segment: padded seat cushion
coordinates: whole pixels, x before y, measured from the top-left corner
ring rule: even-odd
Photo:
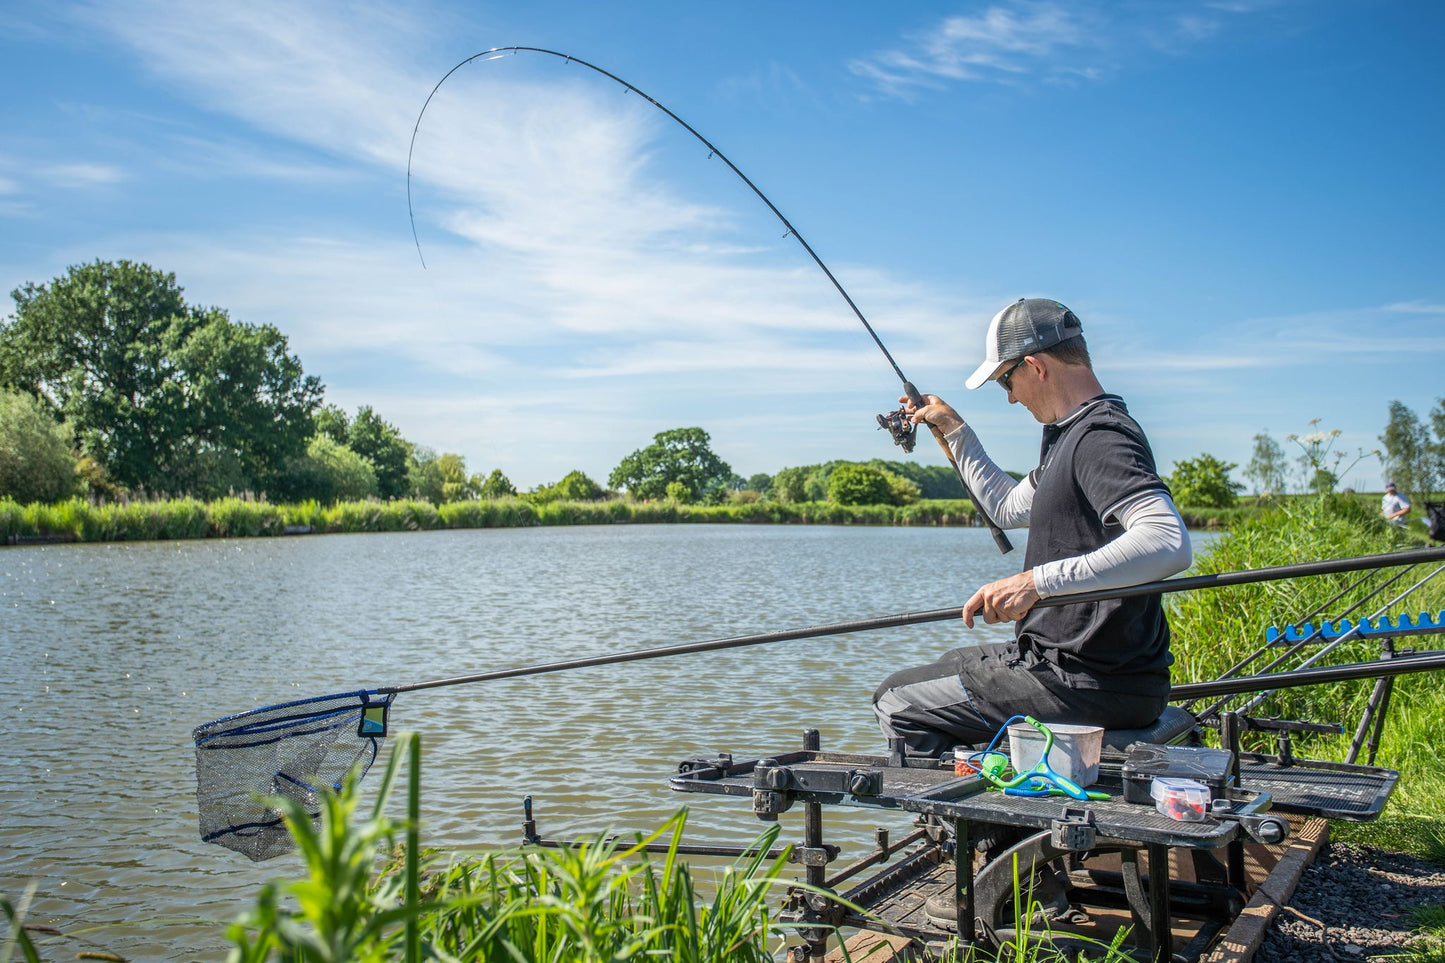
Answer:
[[[1104,754],[1125,755],[1128,746],[1136,742],[1142,742],[1167,745],[1187,742],[1196,725],[1196,720],[1193,714],[1180,707],[1170,704],[1153,724],[1144,728],[1119,730],[1105,730],[1101,748]]]

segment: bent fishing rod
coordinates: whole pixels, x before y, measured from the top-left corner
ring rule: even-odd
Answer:
[[[415,123],[408,154],[407,169],[407,198],[409,219],[422,268],[426,267],[415,222],[412,198],[412,161],[419,129],[427,108],[442,85],[461,68],[475,61],[488,61],[523,52],[547,55],[580,65],[614,81],[645,100],[683,128],[707,148],[711,157],[716,156],[756,195],[786,228],[786,236],[794,237],[836,289],[880,350],[900,380],[905,394],[912,404],[920,408],[926,403],[920,392],[908,379],[855,302],[809,243],[774,203],[715,145],[673,111],[639,88],[605,69],[580,58],[550,49],[526,46],[503,46],[486,50],[460,61],[439,80],[426,99]],[[988,528],[999,550],[1005,554],[1013,550],[1011,542],[972,492],[938,425],[927,424],[958,478],[966,496]],[[914,446],[914,427],[900,409],[876,416],[880,427],[888,430],[895,443],[910,453]]]

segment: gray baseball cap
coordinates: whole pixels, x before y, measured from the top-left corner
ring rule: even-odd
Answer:
[[[966,381],[967,388],[971,390],[995,379],[1009,363],[1030,354],[1037,353],[1082,334],[1082,326],[1077,316],[1064,305],[1051,299],[1031,298],[1017,300],[996,314],[989,325],[986,337],[986,358]]]

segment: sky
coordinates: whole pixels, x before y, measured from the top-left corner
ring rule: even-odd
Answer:
[[[834,274],[912,382],[956,405],[1003,467],[1026,472],[1038,458],[1039,426],[995,386],[965,391],[991,315],[1017,297],[1055,297],[1080,315],[1101,383],[1123,396],[1151,439],[1162,474],[1203,452],[1244,466],[1261,431],[1297,455],[1287,435],[1336,430],[1342,468],[1378,445],[1393,400],[1426,417],[1445,393],[1445,60],[1445,5],[1427,0],[1118,0],[879,3],[311,2],[0,2],[0,284],[6,292],[93,260],[137,260],[174,274],[191,304],[224,307],[236,321],[277,326],[334,405],[369,405],[415,443],[463,455],[473,473],[500,468],[523,490],[581,469],[598,481],[660,430],[702,426],[717,453],[743,477],[836,458],[944,460],[929,440],[905,457],[874,420],[896,403],[899,379],[828,278],[747,185],[666,114],[612,80],[563,58],[528,51],[469,62],[427,97],[453,66],[492,47],[536,46],[585,60],[641,89],[704,136],[765,193]],[[1343,479],[1363,491],[1382,487],[1379,460],[1366,456]]]

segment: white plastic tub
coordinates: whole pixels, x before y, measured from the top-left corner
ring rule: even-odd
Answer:
[[[1058,723],[1044,723],[1054,733],[1055,741],[1048,758],[1049,766],[1057,773],[1070,779],[1083,788],[1097,782],[1102,744],[1103,729],[1099,727]],[[1016,772],[1022,773],[1031,769],[1040,761],[1046,736],[1033,726],[1026,723],[1016,723],[1009,726],[1010,761]]]

